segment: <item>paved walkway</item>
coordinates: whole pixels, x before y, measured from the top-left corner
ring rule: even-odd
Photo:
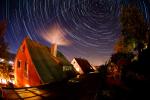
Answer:
[[[48,97],[52,95],[52,93],[48,92],[48,91],[36,88],[26,88],[24,89],[3,89],[6,95],[6,98],[4,99],[11,100],[40,100]]]

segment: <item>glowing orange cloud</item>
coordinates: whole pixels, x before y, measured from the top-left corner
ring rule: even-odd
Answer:
[[[61,45],[70,45],[71,43],[72,42],[67,39],[66,39],[65,35],[66,37],[66,33],[63,32],[59,25],[54,25],[53,27],[49,29],[46,33],[42,34],[43,38],[47,41],[53,44],[56,43],[54,44]]]

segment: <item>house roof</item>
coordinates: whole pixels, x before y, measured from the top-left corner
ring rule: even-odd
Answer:
[[[86,73],[93,72],[95,70],[93,68],[87,60],[82,58],[75,58],[75,59],[85,74]]]
[[[57,58],[52,56],[50,53],[50,48],[32,40],[28,38],[26,38],[27,47],[29,51],[33,64],[34,64],[37,71],[43,83],[50,83],[55,81],[59,81],[63,79],[65,76],[63,72],[63,68],[62,66],[64,65],[69,66],[67,65],[71,65],[65,57],[61,52],[57,51]],[[58,61],[60,62],[57,62]]]

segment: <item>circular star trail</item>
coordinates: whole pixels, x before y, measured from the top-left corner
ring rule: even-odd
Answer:
[[[71,42],[71,44],[67,46],[59,46],[59,50],[64,53],[64,54],[70,61],[74,57],[80,57],[88,59],[92,64],[98,65],[104,63],[109,57],[113,51],[113,46],[117,38],[120,33],[120,24],[119,20],[120,8],[122,4],[125,5],[129,3],[129,0],[1,0],[0,3],[1,12],[0,13],[0,19],[6,19],[8,23],[8,26],[5,38],[9,45],[9,50],[12,52],[16,52],[24,37],[28,35],[32,39],[37,41],[45,45],[50,45],[50,43],[41,36],[48,33],[47,32],[53,24],[57,23],[60,27],[62,31],[65,35],[66,40]],[[148,6],[149,2],[145,0],[131,0],[135,2],[144,14],[145,18],[149,21],[149,10]],[[53,33],[49,33],[48,32],[49,36]]]

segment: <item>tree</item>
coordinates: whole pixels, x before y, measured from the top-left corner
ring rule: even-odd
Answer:
[[[9,71],[10,73],[10,63],[9,65],[8,61],[4,60],[3,62],[0,62],[0,84],[2,81],[3,80],[7,81],[6,82],[10,80]]]
[[[130,38],[129,40],[129,38],[127,39],[123,36],[121,35],[116,43],[114,47],[115,52],[118,53],[116,52],[121,53],[121,52],[124,53],[133,52],[134,48],[136,47],[136,43],[134,38]]]
[[[131,63],[131,62],[134,57],[135,56],[131,53],[125,53],[117,52],[119,53],[112,54],[111,58],[111,62],[113,62],[113,63],[118,65],[119,66],[126,65],[130,63]]]
[[[104,88],[106,87],[106,83],[108,71],[107,72],[108,64],[103,64],[105,65],[101,65],[98,70],[99,72],[99,74],[101,82],[101,86]]]
[[[5,30],[6,32],[7,23],[4,19],[3,21],[0,21],[0,37],[4,36]]]
[[[122,32],[121,30],[121,35],[118,42],[117,42],[115,47],[116,51],[118,50],[119,52],[120,48],[119,51],[117,48],[121,46],[123,48],[121,48],[123,52],[130,52],[134,50],[134,49],[138,51],[140,53],[143,49],[144,47],[148,45],[149,41],[150,34],[148,24],[145,22],[144,17],[140,12],[137,7],[136,7],[132,5],[127,5],[129,6],[123,6],[121,10],[120,20],[121,22]]]
[[[8,48],[7,44],[4,39],[4,34],[6,30],[7,24],[7,22],[5,21],[1,21],[0,24],[0,58],[7,58],[8,54],[7,56],[7,46]]]
[[[147,48],[150,49],[150,26],[149,24],[147,34],[148,44]]]

